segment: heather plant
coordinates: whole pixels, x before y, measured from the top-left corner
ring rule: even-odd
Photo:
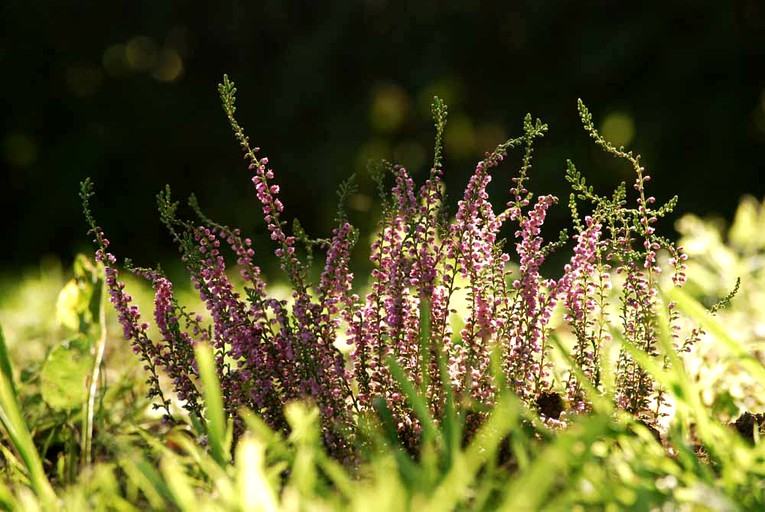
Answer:
[[[184,220],[167,189],[159,196],[162,216],[176,240],[206,312],[192,313],[186,290],[172,285],[161,270],[126,265],[137,276],[120,274],[107,249],[97,254],[104,266],[76,256],[71,281],[59,273],[9,286],[3,282],[0,341],[0,510],[370,510],[622,510],[763,510],[765,453],[758,392],[765,386],[765,373],[757,351],[761,206],[748,199],[743,203],[725,244],[716,226],[688,216],[678,225],[692,259],[684,272],[684,257],[642,224],[640,193],[623,186],[610,196],[597,196],[571,164],[573,234],[546,244],[541,236],[545,215],[556,199],[528,194],[532,152],[526,144],[545,132],[526,122],[524,134],[507,147],[524,149],[509,204],[494,214],[484,186],[502,167],[480,165],[454,216],[448,212],[440,178],[416,188],[405,170],[385,163],[376,170],[381,191],[392,178],[372,256],[377,276],[354,295],[347,265],[356,235],[341,210],[334,238],[314,241],[299,226],[274,223],[280,258],[296,294],[281,301],[253,263],[255,247],[240,232],[212,222],[192,199],[199,221]],[[105,336],[120,319],[145,368],[157,415],[138,394],[145,388],[126,369],[117,340]],[[558,274],[546,278],[538,264],[567,243],[572,255]],[[147,303],[147,290],[153,290],[154,310],[151,328],[134,305]],[[437,163],[447,110],[436,101]],[[351,411],[345,424],[325,410],[343,399]],[[330,263],[310,281],[310,259],[324,253]],[[326,397],[318,379],[340,382],[340,398]],[[20,310],[27,289],[61,291],[27,302],[27,310]],[[23,327],[34,317],[55,319],[56,329]],[[274,209],[279,190],[267,167],[263,172]],[[734,304],[724,310],[736,275],[743,276]],[[646,193],[648,227],[660,214]],[[516,226],[507,242],[496,228],[502,222]],[[109,246],[101,230],[94,229],[99,251]],[[343,367],[315,363],[323,353]],[[90,188],[82,189],[90,222]],[[653,255],[645,239],[666,249]],[[103,310],[106,295],[120,307]],[[651,300],[638,300],[651,282]],[[652,427],[665,412],[660,435]],[[341,196],[352,193],[352,183],[343,186]],[[747,408],[734,424],[725,423]],[[267,378],[271,388],[257,388]]]
[[[264,220],[281,267],[293,290],[289,301],[269,296],[267,283],[254,261],[255,247],[240,231],[207,219],[194,198],[190,199],[199,220],[182,219],[168,187],[158,197],[159,215],[180,248],[182,258],[210,320],[177,305],[172,284],[161,270],[126,265],[128,270],[150,281],[155,291],[154,320],[161,338],[151,340],[144,320],[121,281],[107,238],[91,214],[92,183],[84,181],[81,192],[85,213],[96,243],[96,259],[105,265],[107,287],[125,334],[147,369],[152,396],[171,421],[171,397],[160,384],[163,372],[171,379],[173,392],[193,418],[205,419],[195,346],[211,344],[226,415],[233,421],[233,436],[243,432],[242,409],[252,410],[276,431],[291,431],[283,406],[304,399],[318,406],[322,442],[331,455],[347,462],[354,460],[354,445],[360,418],[376,416],[393,429],[401,444],[414,453],[422,447],[424,431],[457,414],[466,441],[475,436],[506,389],[552,424],[565,424],[565,416],[590,411],[594,397],[604,391],[602,353],[617,338],[622,347],[616,364],[613,399],[619,408],[652,425],[662,413],[665,392],[640,361],[640,353],[668,368],[675,353],[686,352],[698,336],[698,330],[681,339],[675,306],[663,303],[658,293],[661,271],[659,251],[666,251],[672,280],[678,287],[685,281],[683,252],[655,231],[655,222],[674,208],[676,198],[659,208],[645,189],[649,178],[638,156],[610,144],[599,135],[583,102],[578,103],[583,126],[600,148],[631,165],[635,173],[632,195],[622,183],[611,196],[598,195],[570,161],[566,175],[573,191],[569,200],[574,234],[563,233],[551,243],[541,236],[547,213],[559,200],[551,195],[536,196],[528,189],[535,142],[547,132],[547,125],[526,115],[522,135],[504,142],[477,164],[452,219],[444,199],[442,143],[448,108],[436,97],[432,109],[436,132],[434,162],[424,183],[418,187],[405,167],[382,163],[375,174],[383,205],[378,234],[371,247],[372,269],[364,298],[355,293],[349,263],[358,235],[341,207],[330,239],[311,240],[297,223],[288,230],[275,173],[235,119],[235,85],[225,77],[219,89],[223,107],[249,167]],[[551,355],[555,308],[564,309],[564,324],[576,338],[563,381],[556,381]],[[487,187],[512,149],[522,149],[521,166],[509,183],[509,201],[497,211],[489,200]],[[572,255],[556,278],[543,275],[542,266],[551,252],[573,244]],[[327,254],[317,283],[309,280],[310,262],[317,249]],[[672,331],[672,355],[660,349],[657,340],[662,329]],[[226,249],[233,254],[243,288],[227,272]],[[612,320],[613,280],[618,280],[618,323]],[[514,226],[510,240],[501,238],[505,224]],[[458,294],[465,298],[465,311],[454,309]],[[341,189],[341,202],[353,190],[350,183]],[[394,182],[387,194],[386,178]],[[669,315],[658,314],[666,305]],[[344,356],[343,343],[351,350]]]

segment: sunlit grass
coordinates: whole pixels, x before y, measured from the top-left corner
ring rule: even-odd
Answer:
[[[270,430],[252,413],[243,414],[246,429],[229,459],[232,426],[226,422],[212,360],[198,351],[208,423],[188,423],[169,428],[150,415],[132,416],[132,424],[108,425],[119,416],[101,409],[96,421],[97,460],[78,469],[72,483],[61,485],[51,464],[50,453],[34,434],[44,423],[43,417],[21,409],[27,389],[12,384],[14,357],[2,358],[1,417],[8,436],[3,446],[5,484],[0,485],[0,508],[29,510],[138,509],[217,510],[400,510],[405,507],[420,510],[543,510],[632,509],[757,510],[765,501],[760,483],[765,475],[765,448],[756,431],[752,446],[718,418],[702,399],[708,393],[678,359],[666,371],[627,344],[626,348],[671,393],[677,409],[659,443],[651,432],[590,389],[594,412],[572,419],[564,430],[549,430],[511,394],[499,400],[488,420],[469,444],[461,445],[458,404],[443,422],[434,422],[415,388],[404,386],[407,398],[427,428],[420,458],[411,458],[396,445],[396,438],[377,430],[385,426],[370,424],[367,431],[375,439],[352,471],[328,457],[320,443],[317,410],[309,403],[288,404],[286,414],[293,431],[287,438]],[[669,297],[721,345],[722,359],[736,362],[757,385],[765,385],[765,370],[749,351],[688,294],[671,291]],[[16,289],[42,292],[63,286],[68,275],[54,272],[46,277],[23,278]],[[54,310],[58,292],[46,295],[53,307],[35,302],[26,303],[39,311]],[[113,319],[109,321],[110,344],[124,343]],[[107,373],[125,370],[111,367],[129,360],[114,358],[107,361]],[[150,307],[150,293],[146,287],[134,295]],[[104,401],[114,400],[116,384],[108,383]],[[35,340],[57,335],[62,327],[53,325],[48,332]],[[141,374],[133,374],[128,386],[139,386]],[[566,349],[558,357],[568,358]]]

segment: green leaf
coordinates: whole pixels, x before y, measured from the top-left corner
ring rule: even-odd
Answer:
[[[212,347],[206,344],[200,343],[195,346],[195,354],[202,383],[205,405],[206,425],[209,442],[213,458],[222,466],[228,465],[230,458],[229,451],[231,446],[227,441],[226,420],[220,383],[216,372],[215,359]]]
[[[75,331],[79,329],[80,323],[80,314],[83,304],[88,302],[83,300],[83,295],[77,283],[76,279],[71,279],[60,291],[56,305],[56,318],[58,323],[71,330]]]
[[[678,288],[672,288],[667,291],[668,298],[676,303],[679,308],[699,324],[735,357],[738,361],[760,385],[765,385],[765,366],[737,340],[732,337],[721,323],[699,303],[682,290]]]
[[[20,403],[13,379],[13,373],[4,337],[0,328],[0,423],[8,436],[15,452],[18,454],[28,473],[32,488],[42,503],[45,509],[53,509],[56,499],[53,489],[44,471],[40,457],[30,432],[23,418]]]
[[[125,473],[127,481],[133,486],[139,490],[148,503],[148,509],[157,510],[164,510],[168,509],[168,503],[177,505],[168,484],[154,463],[143,457],[139,450],[131,452],[124,448],[123,452],[126,456],[122,457],[118,460],[118,464],[121,470]]]
[[[175,504],[181,511],[189,511],[198,509],[199,505],[198,498],[195,494],[192,482],[184,467],[175,456],[168,454],[160,461],[160,472],[167,490],[172,496]]]
[[[416,388],[409,379],[401,366],[394,358],[390,357],[387,361],[391,374],[400,388],[410,406],[421,422],[425,435],[434,438],[440,434],[424,397],[418,393]]]
[[[542,510],[555,492],[556,483],[565,481],[568,475],[574,471],[588,455],[589,448],[596,441],[605,437],[611,425],[611,418],[603,414],[596,414],[585,418],[556,437],[554,441],[547,445],[528,467],[524,471],[520,471],[505,488],[504,501],[497,509],[502,510]]]
[[[84,336],[79,336],[69,340],[54,348],[49,354],[42,368],[40,377],[41,383],[41,392],[43,399],[51,408],[61,410],[68,410],[81,406],[88,398],[88,378],[93,365],[92,340]]]
[[[4,338],[2,328],[0,328],[0,373],[6,377],[10,390],[14,396],[18,396],[17,390],[16,390],[8,348]]]
[[[56,318],[60,324],[73,331],[77,331],[84,334],[96,334],[99,329],[101,303],[103,284],[102,271],[86,255],[78,254],[75,259],[73,266],[74,277],[62,289],[59,294],[56,306]]]
[[[237,500],[243,510],[251,510],[276,511],[279,507],[278,478],[274,479],[268,470],[266,458],[266,446],[264,442],[252,435],[245,435],[237,446],[236,467],[235,471]]]

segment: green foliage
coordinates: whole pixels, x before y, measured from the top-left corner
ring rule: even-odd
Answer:
[[[8,352],[4,337],[0,329],[0,422],[11,443],[11,447],[22,466],[25,477],[29,479],[31,489],[44,508],[49,508],[53,505],[55,498],[53,489],[44,471],[42,463],[30,432],[23,418],[19,398],[13,377],[12,365],[8,357]]]
[[[76,334],[53,348],[49,353],[42,367],[40,375],[41,394],[44,401],[53,409],[68,410],[85,405],[86,409],[85,414],[91,417],[92,411],[87,410],[95,405],[89,399],[91,395],[95,398],[98,376],[105,345],[102,324],[103,279],[101,270],[91,263],[85,255],[79,254],[75,259],[73,266],[74,277],[61,289],[56,306],[57,321],[69,331]]]
[[[529,510],[624,509],[759,510],[765,502],[760,483],[765,476],[765,447],[756,431],[753,445],[743,442],[737,432],[721,423],[701,401],[702,390],[681,363],[664,368],[623,338],[619,343],[671,394],[677,411],[659,443],[653,433],[627,414],[616,412],[611,402],[589,387],[594,411],[576,419],[564,430],[549,429],[511,393],[502,394],[485,424],[468,444],[462,444],[464,406],[450,401],[442,419],[431,418],[418,389],[405,383],[392,365],[405,394],[425,427],[426,436],[419,456],[414,458],[399,444],[395,429],[384,426],[384,415],[364,427],[370,443],[357,470],[346,469],[328,456],[321,444],[318,409],[310,403],[289,403],[284,413],[291,427],[287,437],[270,430],[255,414],[243,414],[245,430],[234,449],[232,461],[226,455],[230,440],[209,349],[197,350],[205,398],[206,425],[187,424],[167,430],[136,421],[114,436],[105,410],[98,413],[111,449],[97,461],[79,468],[69,484],[48,479],[41,455],[44,446],[33,438],[22,415],[19,398],[24,391],[16,386],[5,342],[0,334],[0,411],[9,444],[3,444],[7,478],[0,485],[0,509],[42,510],[201,510]],[[765,385],[765,371],[740,342],[730,337],[719,321],[687,293],[673,290],[668,298],[725,345],[730,357],[745,365],[755,382]],[[661,351],[675,358],[667,331],[660,338]],[[206,447],[197,441],[206,434]]]
[[[223,398],[220,385],[215,368],[214,355],[212,350],[208,345],[200,344],[195,347],[196,360],[199,367],[199,373],[202,384],[205,404],[205,416],[207,420],[206,430],[213,457],[221,466],[225,466],[229,460],[229,456],[231,445],[231,430],[230,425],[227,434],[226,423],[226,417],[223,405]]]
[[[704,391],[704,403],[715,410],[724,411],[726,417],[734,418],[745,410],[758,411],[765,409],[765,389],[751,377],[751,366],[759,363],[748,358],[731,357],[725,349],[730,343],[721,344],[719,339],[736,340],[747,354],[756,354],[761,362],[765,338],[765,273],[762,263],[765,256],[765,205],[749,195],[741,199],[731,225],[727,226],[718,218],[704,218],[691,214],[684,215],[675,225],[681,236],[679,242],[689,256],[686,292],[701,304],[715,312],[715,323],[725,334],[705,328],[708,334],[701,337],[697,349],[689,356],[688,365]],[[725,301],[735,291],[735,297]]]
[[[73,264],[73,277],[64,287],[61,291],[56,306],[56,313],[58,322],[70,330],[89,335],[96,335],[100,333],[101,309],[101,303],[103,299],[103,282],[102,271],[98,268],[83,254],[78,254]]]
[[[40,376],[41,394],[43,399],[51,408],[59,410],[69,410],[81,406],[87,400],[89,376],[93,366],[93,358],[91,352],[92,343],[88,338],[80,336],[65,341],[52,349],[43,365]]]

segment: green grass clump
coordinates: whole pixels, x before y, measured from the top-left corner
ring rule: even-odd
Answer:
[[[271,430],[255,413],[243,412],[244,432],[230,452],[233,425],[226,420],[209,348],[198,348],[207,424],[190,421],[168,428],[139,397],[132,417],[117,417],[108,407],[118,390],[99,387],[98,395],[107,405],[95,409],[94,455],[89,462],[82,456],[84,418],[79,412],[61,416],[52,405],[37,405],[53,413],[60,429],[71,428],[80,433],[62,448],[72,453],[56,455],[49,441],[34,433],[56,431],[43,414],[31,414],[20,406],[29,400],[29,388],[17,386],[5,339],[0,336],[0,417],[4,431],[0,508],[7,510],[202,510],[464,510],[560,510],[621,509],[759,510],[765,503],[761,482],[765,475],[765,449],[756,428],[749,441],[701,402],[705,392],[678,361],[664,369],[624,340],[620,342],[653,377],[666,388],[676,411],[660,436],[591,388],[593,412],[574,418],[565,429],[549,429],[534,409],[529,409],[511,392],[504,392],[475,436],[466,445],[463,439],[465,409],[452,401],[442,422],[430,417],[418,390],[409,386],[405,397],[429,427],[419,453],[413,457],[397,439],[396,430],[385,427],[384,414],[364,420],[362,436],[368,441],[356,467],[345,467],[331,457],[322,444],[318,409],[309,402],[290,403],[284,411],[291,430],[287,435]],[[725,359],[738,361],[758,385],[765,385],[765,371],[707,310],[686,293],[672,289],[670,296],[686,314],[725,346]],[[85,330],[96,328],[100,314],[86,317]],[[71,477],[63,479],[62,466],[75,461]],[[661,342],[665,346],[671,338],[667,332]],[[87,399],[72,410],[84,410]]]

